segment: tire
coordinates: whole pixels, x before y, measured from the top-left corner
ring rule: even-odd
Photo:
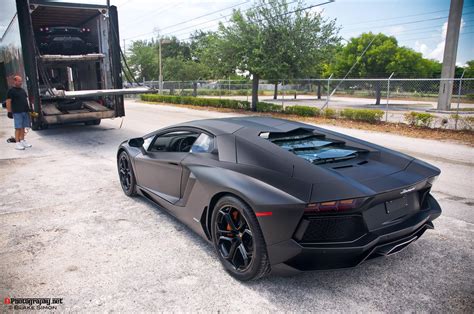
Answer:
[[[225,270],[233,277],[241,281],[246,281],[259,279],[270,272],[270,267],[264,238],[256,217],[252,209],[242,201],[236,197],[232,196],[225,196],[218,201],[213,210],[211,221],[211,229],[214,247],[219,258]],[[232,226],[229,221],[231,218]]]
[[[85,122],[85,125],[100,125],[101,121],[101,119],[95,119],[97,120],[93,120]]]
[[[133,168],[131,164],[129,155],[124,151],[122,151],[119,156],[117,160],[117,165],[120,183],[123,191],[126,195],[132,197],[137,195],[136,190],[136,179],[134,175]]]

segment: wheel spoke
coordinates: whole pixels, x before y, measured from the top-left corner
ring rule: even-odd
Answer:
[[[220,238],[219,236],[219,241],[227,241],[232,242],[233,240],[233,238],[222,236]]]
[[[236,266],[234,261],[235,259],[235,255],[237,251],[237,249],[240,243],[240,241],[238,241],[237,239],[233,241],[231,246],[229,250],[229,253],[227,259],[231,261],[234,265],[235,266]]]
[[[225,230],[217,229],[216,232],[221,235],[236,235],[234,234],[236,233],[231,230]]]
[[[230,214],[231,213],[226,213],[224,216],[228,225],[229,225],[232,231],[238,231],[238,230],[235,225]]]
[[[246,229],[241,233],[243,234],[242,237],[245,235],[247,235],[251,237],[252,237],[252,233],[250,229]]]
[[[242,257],[244,264],[245,269],[249,264],[250,260],[248,255],[247,252],[246,248],[244,246],[242,242],[238,247],[238,251],[239,251]]]

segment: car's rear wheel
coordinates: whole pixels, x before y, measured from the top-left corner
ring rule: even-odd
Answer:
[[[268,273],[270,269],[264,238],[256,217],[254,213],[250,207],[239,199],[232,196],[227,196],[220,199],[215,206],[212,215],[212,230],[213,242],[221,262],[226,270],[235,278],[244,281],[253,280],[262,277]]]
[[[118,165],[118,169],[121,186],[124,192],[128,196],[136,196],[136,181],[130,159],[129,155],[124,151],[122,151],[119,156],[117,161]]]

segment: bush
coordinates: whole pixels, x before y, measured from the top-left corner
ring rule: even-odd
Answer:
[[[208,106],[220,108],[241,109],[247,110],[250,109],[250,103],[246,101],[227,99],[201,98],[189,96],[160,95],[156,94],[142,94],[140,96],[141,100],[151,102],[162,102],[176,104],[183,104],[199,106]]]
[[[323,117],[328,118],[336,118],[337,116],[337,111],[335,109],[329,108],[325,108],[321,113]]]
[[[381,121],[382,118],[384,113],[382,110],[374,109],[355,109],[345,108],[347,109],[343,109],[340,113],[341,116],[347,119],[362,121],[373,123]]]
[[[257,105],[257,111],[260,112],[282,112],[283,110],[283,106],[281,105],[269,103],[262,102],[258,102]]]
[[[319,116],[320,114],[320,109],[318,108],[306,106],[289,106],[285,108],[284,112],[290,114],[294,114],[294,115],[311,117],[312,116]]]
[[[250,110],[251,106],[250,102],[238,100],[229,99],[211,98],[205,98],[189,96],[164,95],[154,94],[142,94],[140,96],[141,100],[151,102],[160,102],[176,104],[183,104],[199,106],[207,106],[221,108],[225,108],[246,110]],[[282,112],[284,108],[280,105],[262,102],[257,102],[257,111],[262,112]]]
[[[463,129],[472,130],[474,127],[474,116],[464,116],[457,114],[452,114],[451,113],[450,118],[454,120],[458,120],[458,127],[462,128],[461,127],[460,124],[464,126],[462,126]]]
[[[404,117],[408,124],[414,126],[418,126],[429,127],[435,118],[435,116],[429,113],[428,113],[409,112],[404,115]]]

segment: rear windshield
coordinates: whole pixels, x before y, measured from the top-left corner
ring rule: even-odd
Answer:
[[[300,157],[314,164],[318,164],[334,162],[355,158],[361,151],[351,147],[347,147],[343,141],[339,141],[327,139],[323,134],[314,134],[311,130],[299,129],[297,130],[285,133],[273,133],[265,132],[260,134],[260,137],[265,138],[284,149],[291,152]]]

